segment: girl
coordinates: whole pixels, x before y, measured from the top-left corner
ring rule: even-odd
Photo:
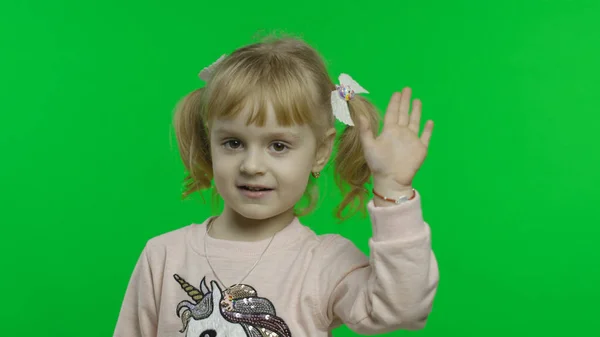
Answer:
[[[281,39],[247,46],[221,58],[200,74],[207,84],[183,99],[175,114],[175,125],[182,159],[189,173],[184,196],[210,187],[213,180],[217,191],[224,201],[224,210],[219,216],[159,236],[148,241],[135,268],[127,289],[114,334],[118,337],[198,337],[331,336],[331,330],[343,323],[358,334],[376,334],[394,330],[423,328],[431,309],[438,282],[438,269],[431,247],[429,226],[423,220],[419,193],[412,188],[413,178],[425,159],[433,124],[429,120],[418,137],[422,105],[417,99],[409,116],[410,88],[394,94],[386,111],[383,132],[376,137],[378,122],[376,109],[358,94],[368,92],[347,75],[342,75],[338,86],[331,82],[322,59],[311,47],[296,39]],[[311,174],[315,180],[330,158],[336,134],[334,124],[336,119],[346,124],[335,161],[338,180],[351,186],[338,211],[338,217],[355,199],[362,203],[367,194],[364,185],[372,178],[374,199],[366,203],[373,228],[369,259],[349,241],[338,235],[318,235],[300,223],[295,206],[305,193],[311,202],[303,214],[312,208],[317,198],[308,186]]]

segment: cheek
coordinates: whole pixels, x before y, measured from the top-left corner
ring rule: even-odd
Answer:
[[[307,176],[310,174],[312,166],[312,162],[309,161],[308,158],[304,158],[301,160],[295,160],[290,163],[289,162],[288,168],[290,172],[293,172],[293,175],[297,177],[302,177]]]
[[[219,169],[230,168],[232,160],[232,156],[228,156],[222,153],[223,149],[220,145],[212,145],[216,143],[211,140],[211,145],[210,150],[213,170],[215,174],[219,173]]]
[[[215,174],[219,173],[219,170],[222,169],[226,168],[230,166],[226,157],[225,156],[221,156],[217,154],[213,154],[212,157],[212,166],[215,173]]]
[[[213,161],[213,175],[215,182],[220,181],[230,181],[235,175],[239,174],[239,166],[230,158],[221,158]]]
[[[304,155],[303,156],[294,158],[293,160],[290,160],[280,164],[278,170],[285,175],[288,184],[298,189],[303,190],[308,181],[312,166],[312,157]]]
[[[286,194],[284,198],[286,200],[293,200],[294,203],[298,202],[302,197],[306,191],[309,179],[310,172],[310,168],[306,169],[304,165],[300,168],[296,164],[296,171],[294,175],[288,180],[288,184],[285,189]]]
[[[212,157],[213,179],[216,190],[220,195],[226,198],[228,194],[228,187],[234,178],[235,174],[235,166],[227,160],[227,157],[217,155]]]
[[[216,185],[220,183],[220,182],[229,181],[231,180],[231,176],[238,167],[235,162],[233,156],[226,156],[217,152],[213,151],[212,154],[212,161],[213,177]]]

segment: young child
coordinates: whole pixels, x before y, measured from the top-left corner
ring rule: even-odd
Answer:
[[[138,261],[128,286],[114,333],[115,337],[267,337],[308,337],[331,336],[331,330],[343,323],[358,334],[376,334],[402,329],[411,330],[423,328],[431,309],[438,282],[438,267],[431,248],[430,229],[423,219],[419,193],[411,187],[413,178],[425,159],[433,125],[428,120],[420,137],[421,102],[415,99],[409,115],[411,92],[408,88],[393,95],[385,114],[383,131],[378,136],[378,112],[359,94],[368,92],[347,75],[342,74],[337,86],[330,80],[325,66],[318,53],[302,41],[287,38],[249,45],[223,57],[199,74],[207,85],[183,98],[175,114],[175,126],[182,158],[189,173],[185,195],[214,186],[224,201],[224,210],[219,216],[159,236],[149,240]],[[369,259],[350,241],[338,235],[317,235],[299,221],[295,206],[306,192],[314,205],[315,196],[307,186],[318,177],[331,155],[336,133],[334,126],[336,119],[346,124],[335,161],[337,178],[351,187],[337,214],[357,200],[367,207],[373,227]],[[373,199],[366,202],[367,191],[363,185],[373,178]]]

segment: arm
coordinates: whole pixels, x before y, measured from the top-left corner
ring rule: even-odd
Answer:
[[[386,207],[376,207],[373,202],[367,204],[373,225],[373,236],[369,241],[371,253],[369,259],[349,241],[337,236],[323,250],[324,256],[321,260],[321,271],[317,287],[322,309],[321,316],[323,324],[331,329],[342,323],[357,333],[366,334],[382,333],[401,329],[412,330],[423,328],[431,309],[439,278],[437,263],[431,248],[430,231],[429,226],[423,221],[420,204],[420,197],[418,193],[414,199],[403,204]]]
[[[157,332],[157,308],[154,293],[154,289],[147,247],[142,253],[136,264],[131,278],[129,282],[113,336],[116,337],[155,337]]]

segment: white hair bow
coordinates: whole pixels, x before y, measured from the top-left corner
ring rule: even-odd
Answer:
[[[331,92],[331,103],[334,116],[341,122],[350,126],[354,126],[350,113],[348,105],[348,101],[354,98],[355,94],[362,93],[367,93],[369,92],[362,87],[347,74],[340,74],[339,79],[340,84],[336,86],[336,90]]]
[[[199,78],[206,82],[211,78],[217,65],[224,59],[225,59],[226,55],[224,54],[218,59],[210,65],[201,70],[199,74],[198,73]]]

